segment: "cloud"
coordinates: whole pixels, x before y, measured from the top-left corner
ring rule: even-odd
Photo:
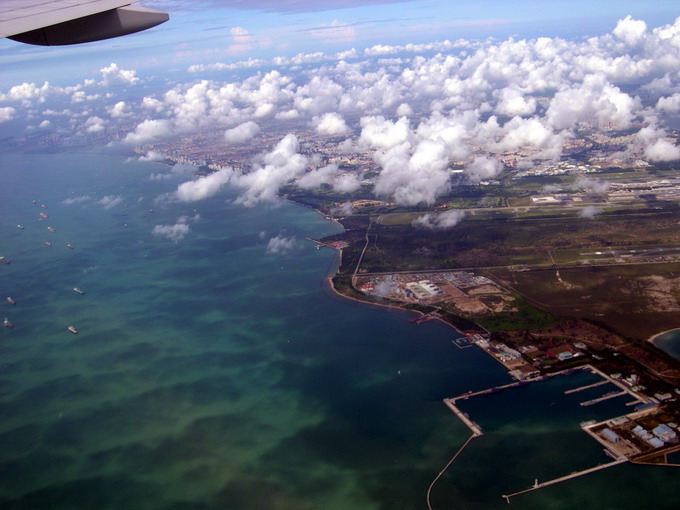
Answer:
[[[381,116],[370,116],[366,117],[362,117],[360,122],[362,129],[359,139],[359,143],[373,149],[389,150],[410,140],[413,137],[409,124],[408,118],[404,117],[395,122],[388,120]]]
[[[243,191],[236,202],[250,207],[262,202],[276,202],[279,188],[300,177],[308,165],[308,159],[299,153],[300,148],[298,138],[292,134],[288,134],[268,153],[262,154],[254,164],[250,172],[242,174],[234,175],[231,184]]]
[[[287,253],[292,250],[295,246],[296,240],[294,236],[289,237],[285,237],[280,234],[275,237],[270,238],[267,244],[266,251],[267,254],[283,254]]]
[[[663,139],[659,139],[653,144],[645,148],[644,153],[646,159],[650,161],[659,162],[663,162],[672,161],[680,159],[680,148],[668,141]]]
[[[80,196],[66,199],[61,202],[62,204],[67,205],[71,205],[85,202],[91,200],[91,197],[88,195],[82,195],[84,196]]]
[[[451,209],[440,213],[428,213],[420,216],[413,221],[412,225],[416,228],[434,230],[443,230],[452,228],[458,224],[465,216],[465,211],[458,209]]]
[[[644,39],[647,28],[647,26],[645,22],[641,20],[635,20],[629,15],[623,19],[618,21],[613,33],[617,37],[629,46],[636,46]]]
[[[169,137],[172,133],[170,122],[164,119],[153,119],[151,120],[145,120],[136,127],[135,131],[127,134],[124,140],[125,142],[139,145],[162,138]]]
[[[384,279],[380,281],[374,286],[373,293],[380,297],[386,297],[393,293],[397,289],[397,285],[391,280]]]
[[[350,216],[353,212],[352,203],[348,201],[338,205],[332,208],[330,212],[336,216]]]
[[[152,181],[167,180],[175,178],[180,178],[194,175],[197,169],[197,167],[193,165],[184,163],[177,163],[171,167],[169,172],[163,172],[153,173],[149,175],[149,180]],[[159,156],[163,159],[162,155]]]
[[[195,180],[186,182],[181,184],[174,193],[174,197],[181,202],[192,202],[201,200],[212,197],[220,191],[222,187],[228,183],[235,174],[232,168],[227,167],[219,170],[204,177],[201,177]]]
[[[252,139],[259,134],[261,130],[257,123],[250,121],[241,124],[224,132],[224,140],[232,144],[240,144]]]
[[[308,172],[299,178],[296,183],[301,189],[314,189],[318,188],[323,184],[332,183],[338,172],[338,164],[330,164]]]
[[[192,216],[183,215],[178,218],[175,224],[171,225],[155,225],[152,231],[152,235],[156,237],[161,237],[166,238],[176,243],[184,239],[184,237],[191,231],[191,227],[187,224],[191,222],[196,222],[200,220],[200,214],[196,214]]]
[[[176,243],[182,240],[191,230],[190,226],[185,223],[177,223],[173,225],[155,225],[152,231],[152,235],[156,237],[164,237]]]
[[[342,23],[337,20],[333,20],[330,24],[323,24],[315,28],[308,31],[311,36],[323,40],[324,43],[336,43],[340,42],[349,43],[355,40],[356,36],[356,30],[352,24]]]
[[[105,209],[109,209],[113,208],[117,206],[123,202],[123,197],[119,195],[107,195],[98,201],[99,204],[103,205]]]
[[[114,105],[110,110],[110,114],[112,118],[118,118],[125,117],[130,115],[129,107],[124,101],[120,101]]]
[[[96,116],[92,116],[87,119],[84,125],[86,132],[91,133],[97,133],[105,130],[106,125],[106,121]]]
[[[16,109],[12,107],[2,107],[4,108],[0,108],[0,123],[6,122],[12,119],[16,113]]]
[[[102,68],[100,70],[102,77],[101,85],[105,86],[118,85],[122,84],[129,85],[137,83],[140,79],[136,77],[136,71],[120,69],[116,63],[111,63],[110,65]]]
[[[579,176],[576,180],[574,184],[574,189],[579,189],[587,193],[597,195],[605,193],[610,187],[610,183],[606,181]]]
[[[518,89],[511,87],[506,87],[494,93],[494,95],[498,100],[496,107],[496,112],[503,115],[512,116],[525,116],[533,114],[536,110],[537,102],[535,98],[525,98],[524,94]]]
[[[227,48],[227,53],[233,55],[246,52],[254,46],[254,38],[245,28],[237,26],[230,29],[230,33],[232,38],[232,43]]]
[[[360,188],[361,184],[361,177],[355,174],[349,173],[345,173],[337,178],[333,184],[333,191],[340,193],[351,193],[355,191]]]
[[[680,113],[680,93],[676,93],[669,97],[660,97],[655,108],[660,111],[664,111],[670,113]]]
[[[476,183],[485,180],[494,178],[500,173],[503,168],[503,164],[496,159],[483,156],[474,158],[472,162],[465,167],[465,172],[471,182]]]
[[[157,151],[149,151],[144,155],[139,157],[139,161],[150,162],[154,162],[161,161],[165,160],[166,156],[162,153]]]
[[[350,129],[346,124],[344,119],[339,113],[331,112],[319,117],[313,117],[312,122],[318,134],[329,136],[342,136],[350,133]]]
[[[628,128],[636,114],[642,109],[638,98],[632,98],[617,87],[608,82],[603,74],[598,73],[586,76],[581,84],[565,87],[555,94],[546,113],[548,123],[557,129],[565,129],[572,128],[581,123],[590,123],[602,128],[611,126],[620,129]]]
[[[602,209],[595,206],[590,205],[583,208],[579,211],[578,216],[582,218],[591,219],[603,212]]]

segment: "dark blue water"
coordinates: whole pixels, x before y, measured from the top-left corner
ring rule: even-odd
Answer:
[[[654,345],[664,351],[671,356],[679,360],[680,360],[680,330],[672,330],[654,339]]]
[[[178,181],[148,179],[165,167],[98,154],[0,155],[0,254],[13,261],[0,267],[0,297],[12,296],[18,304],[1,303],[2,311],[17,327],[0,331],[0,507],[4,509],[424,509],[426,488],[469,432],[442,403],[443,398],[509,381],[502,367],[477,348],[460,350],[452,344],[453,330],[435,322],[414,327],[403,312],[369,308],[333,297],[321,287],[323,278],[336,262],[334,252],[317,249],[303,239],[337,232],[339,227],[310,210],[286,202],[278,207],[245,208],[233,204],[229,192],[195,204],[157,203],[155,198],[176,188]],[[582,384],[576,375],[469,402],[469,411],[488,434],[474,441],[435,488],[435,508],[506,508],[500,494],[607,459],[577,426],[586,414],[561,391]],[[524,496],[512,504],[519,508],[677,508],[676,471],[626,466]],[[155,225],[175,225],[181,216],[196,217],[186,221],[191,230],[178,242],[151,235]],[[296,241],[287,253],[267,254],[267,241],[278,234]],[[80,330],[77,336],[65,330],[71,323]]]

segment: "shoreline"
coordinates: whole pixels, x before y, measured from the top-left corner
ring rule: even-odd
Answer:
[[[669,333],[677,331],[680,331],[680,328],[675,328],[667,330],[655,334],[646,340],[650,343],[652,344],[656,347],[658,348],[658,347],[655,342],[658,338]]]
[[[407,313],[415,313],[421,316],[427,315],[423,312],[418,310],[407,309],[400,305],[395,304],[381,303],[374,302],[360,299],[346,295],[337,290],[334,285],[332,279],[335,275],[331,275],[324,278],[325,285],[332,294],[346,300],[358,303],[365,306],[373,306],[381,308],[386,308],[396,310]],[[454,325],[439,317],[438,317],[433,319],[452,329],[463,338],[467,336]]]

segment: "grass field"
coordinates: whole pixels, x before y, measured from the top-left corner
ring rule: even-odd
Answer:
[[[524,296],[533,304],[551,314],[566,317],[584,318],[600,324],[628,338],[645,339],[660,331],[680,326],[680,263],[670,264],[653,264],[607,267],[568,268],[559,270],[561,280],[558,280],[555,269],[515,272],[504,269],[495,269],[488,272],[504,285]]]

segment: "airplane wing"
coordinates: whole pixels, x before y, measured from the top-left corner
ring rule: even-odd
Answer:
[[[24,43],[49,46],[75,44],[95,41],[130,34],[147,29],[169,20],[167,13],[129,4],[137,0],[0,0],[0,36]]]

